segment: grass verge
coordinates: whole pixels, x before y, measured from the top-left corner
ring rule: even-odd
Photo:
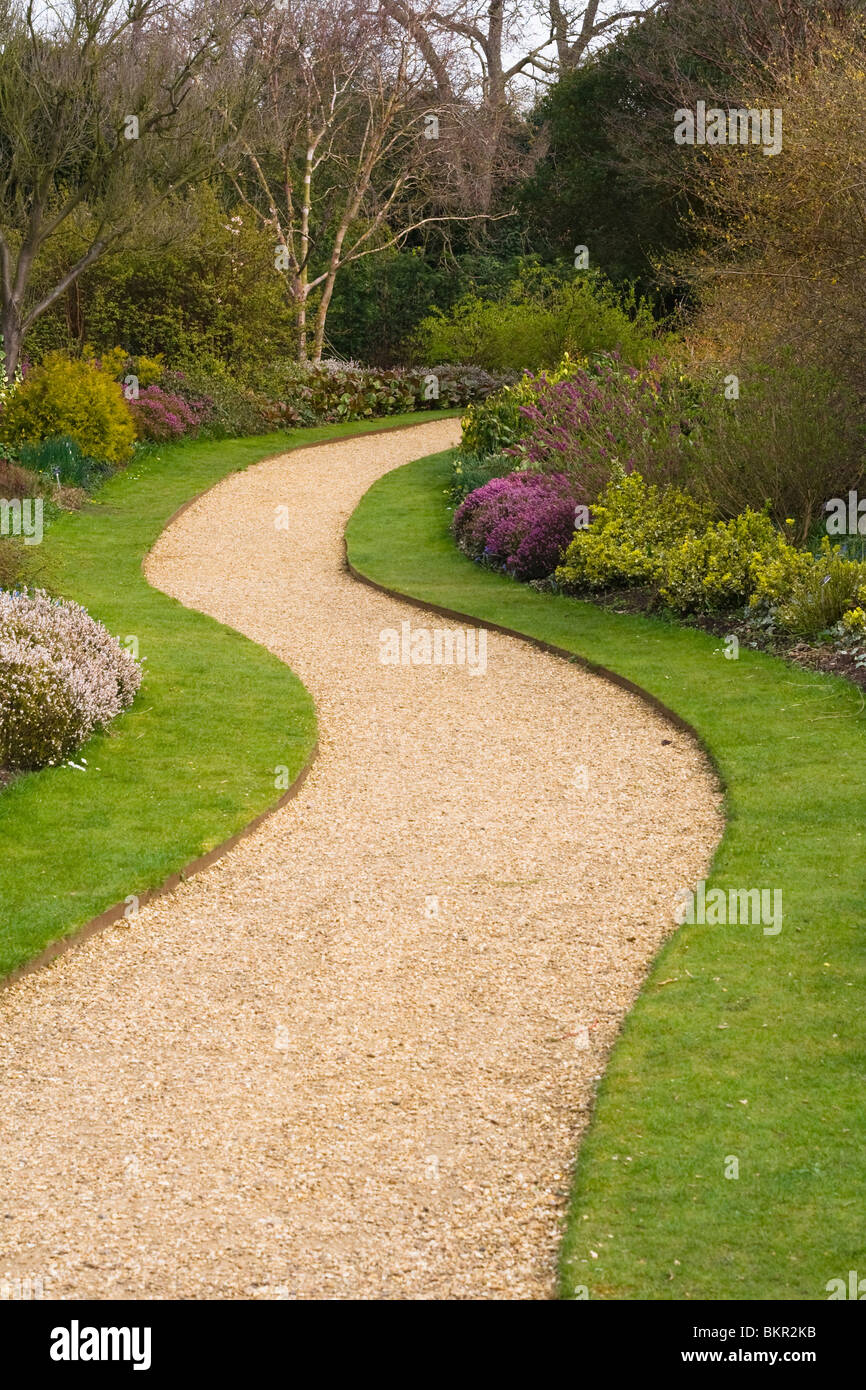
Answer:
[[[133,708],[82,750],[87,771],[61,766],[18,777],[0,796],[0,977],[115,904],[157,886],[194,859],[224,842],[280,799],[274,769],[283,766],[293,781],[308,760],[316,738],[315,714],[309,694],[283,662],[240,634],[150,588],[141,571],[142,560],[176,509],[230,473],[272,455],[319,441],[424,421],[444,412],[229,440],[168,445],[110,479],[82,513],[65,513],[52,524],[44,543],[43,576],[55,592],[77,600],[121,638],[136,636],[144,662],[145,679]]]
[[[682,926],[663,948],[615,1047],[577,1163],[561,1260],[561,1296],[609,1299],[827,1299],[827,1281],[866,1269],[863,1234],[866,1053],[863,1022],[866,781],[866,723],[861,692],[836,677],[804,672],[742,647],[738,661],[724,659],[721,640],[698,630],[605,611],[591,604],[535,591],[468,562],[452,545],[445,497],[451,456],[443,453],[389,473],[369,490],[346,529],[349,561],[358,572],[390,590],[539,638],[616,672],[649,692],[697,730],[725,782],[727,827],[708,886],[782,889],[784,922],[778,935],[765,935],[761,926]]]

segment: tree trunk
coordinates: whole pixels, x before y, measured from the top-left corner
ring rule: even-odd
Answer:
[[[12,383],[20,358],[23,334],[22,333],[20,316],[14,303],[9,302],[4,305],[0,319],[0,337],[2,337],[5,369],[7,381]]]

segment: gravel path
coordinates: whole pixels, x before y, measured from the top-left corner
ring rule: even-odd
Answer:
[[[291,665],[312,692],[320,715],[320,755],[300,794],[210,871],[0,994],[3,1115],[0,1155],[0,1278],[43,1278],[49,1297],[545,1298],[550,1295],[571,1160],[609,1047],[671,922],[675,889],[702,875],[721,830],[718,788],[699,750],[632,695],[515,639],[489,633],[486,673],[458,666],[381,664],[381,631],[450,625],[356,583],[342,568],[342,529],[364,490],[388,469],[456,442],[456,422],[445,421],[293,453],[229,478],[191,507],[163,536],[146,564],[151,583],[262,642]],[[274,526],[277,507],[288,508],[288,531]]]

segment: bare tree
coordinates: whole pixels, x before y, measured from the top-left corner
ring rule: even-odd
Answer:
[[[260,56],[263,94],[255,120],[237,133],[242,164],[226,163],[236,193],[274,239],[275,267],[286,274],[287,294],[297,322],[298,359],[320,360],[324,347],[328,312],[338,275],[347,264],[405,243],[412,233],[447,216],[430,212],[429,172],[440,119],[427,65],[406,29],[392,24],[387,13],[360,0],[350,0],[337,11],[327,0],[286,0],[252,20],[248,33],[250,49]]]
[[[427,63],[442,103],[450,107],[454,119],[470,133],[463,150],[475,149],[476,158],[468,160],[467,169],[474,175],[472,193],[479,207],[488,211],[493,204],[498,176],[519,158],[517,143],[507,139],[516,112],[538,84],[552,81],[560,72],[583,61],[593,48],[608,40],[634,20],[656,9],[662,0],[648,0],[636,5],[620,0],[588,0],[574,5],[567,0],[536,0],[529,6],[522,0],[381,0],[384,11],[410,35]],[[459,71],[462,85],[458,91],[450,72]]]
[[[28,328],[101,256],[133,235],[140,241],[155,222],[155,211],[212,166],[215,148],[226,138],[224,130],[214,135],[213,101],[205,86],[240,21],[240,13],[192,0],[75,0],[55,9],[20,0],[0,0],[0,323],[7,375],[14,374]],[[77,249],[51,283],[37,285],[45,251],[63,236]]]

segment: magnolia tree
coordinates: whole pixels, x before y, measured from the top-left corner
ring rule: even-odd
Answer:
[[[209,169],[229,138],[229,111],[234,126],[244,99],[242,86],[214,100],[219,64],[242,20],[241,6],[200,0],[73,0],[55,8],[14,0],[0,0],[0,323],[7,379],[14,375],[27,329],[101,256],[134,238],[137,246],[160,234],[167,204]],[[53,267],[46,282],[45,265]]]

